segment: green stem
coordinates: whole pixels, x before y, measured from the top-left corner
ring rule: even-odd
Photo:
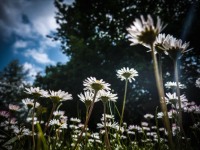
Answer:
[[[85,149],[87,149],[88,143],[88,141],[87,130],[85,131],[86,139]],[[91,107],[87,106],[86,107],[86,119],[88,117],[89,109]]]
[[[178,98],[178,107],[179,105],[178,113],[179,111],[178,116],[178,121],[180,129],[181,136],[185,134],[184,133],[182,122],[182,110],[181,106],[180,91],[179,83],[178,70],[178,64],[177,60],[178,59],[174,60],[174,67],[175,79],[177,88],[176,89],[177,94]]]
[[[106,102],[103,102],[104,110],[104,121],[105,135],[105,140],[106,146],[106,150],[111,150],[111,148],[108,135],[108,131],[106,125]]]
[[[111,100],[110,102],[109,100],[108,105],[111,116],[113,116],[111,104]],[[113,121],[113,120],[112,119],[112,121]]]
[[[162,69],[162,54],[157,55],[160,57],[158,57],[159,59],[159,64],[158,62],[159,72],[161,82],[160,83],[163,88],[164,86],[163,87],[163,82]]]
[[[35,142],[34,131],[35,133],[34,128],[34,116],[36,103],[36,100],[34,100],[34,103],[32,115],[32,135],[33,145],[32,149],[35,150]]]
[[[49,123],[52,117],[53,113],[56,108],[56,104],[53,103],[53,108],[52,106],[51,112],[46,125],[44,131],[45,134],[48,128],[49,124]]]
[[[80,135],[78,138],[78,139],[75,145],[73,150],[76,150],[76,148],[79,142],[80,143],[81,142],[83,134],[84,133],[87,126],[92,112],[94,105],[97,93],[99,92],[97,91],[95,91],[92,103],[91,104],[88,115],[85,122]]]
[[[127,91],[128,79],[126,79],[125,83],[125,87],[124,96],[122,109],[120,121],[120,127],[121,127],[123,120],[124,112],[126,100]]]
[[[161,108],[164,115],[164,124],[167,130],[168,134],[168,138],[171,149],[174,149],[174,145],[172,139],[172,134],[170,126],[169,118],[168,115],[167,108],[165,100],[164,90],[162,80],[160,78],[159,72],[157,59],[154,48],[153,43],[151,46],[151,51],[153,62],[154,71],[156,82],[158,92],[160,101]]]
[[[158,108],[157,106],[156,109],[155,117],[156,127],[158,128],[156,128],[158,139],[158,149],[160,149],[160,144],[161,146],[160,139],[160,135],[159,131],[158,120],[157,116],[158,110],[157,112]]]
[[[89,109],[91,107],[87,106],[86,107],[86,119],[88,117]]]

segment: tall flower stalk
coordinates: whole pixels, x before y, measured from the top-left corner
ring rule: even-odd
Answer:
[[[106,148],[107,150],[111,150],[110,142],[109,141],[108,132],[106,124],[107,120],[106,119],[106,102],[103,102],[104,112],[104,124],[105,134],[105,138]]]
[[[31,87],[29,88],[25,88],[25,93],[29,94],[29,95],[33,96],[34,99],[33,104],[32,120],[32,138],[33,144],[32,149],[35,150],[36,145],[35,142],[35,138],[34,133],[35,135],[34,122],[34,118],[36,103],[37,103],[36,101],[39,97],[44,96],[48,93],[47,92],[43,90],[42,90],[38,87],[35,88]]]
[[[164,123],[168,133],[168,137],[172,150],[173,148],[172,134],[169,120],[167,107],[166,105],[164,92],[163,81],[160,77],[162,76],[159,73],[157,58],[155,54],[155,50],[153,45],[151,45],[151,52],[153,60],[154,73],[155,75],[156,83],[158,91],[160,103],[162,111],[164,115],[163,117],[164,119]]]
[[[44,130],[44,132],[45,134],[47,130],[51,119],[52,119],[53,113],[56,109],[56,104],[53,103],[53,105],[48,119]]]
[[[36,100],[34,100],[34,103],[32,113],[32,136],[33,146],[33,150],[35,150],[35,141],[34,132],[35,134],[34,125],[34,116],[35,112]]]
[[[129,69],[127,66],[127,68],[123,67],[122,69],[118,70],[117,71],[117,77],[121,79],[122,81],[125,80],[125,88],[123,102],[122,109],[120,117],[120,127],[121,127],[123,120],[124,113],[126,101],[127,92],[128,82],[130,82],[131,84],[132,80],[134,81],[136,76],[138,76],[138,72],[133,68]]]
[[[101,79],[102,80],[98,80],[94,77],[90,77],[86,79],[83,83],[84,87],[85,86],[84,90],[88,90],[92,92],[94,92],[94,94],[92,102],[90,107],[89,110],[87,117],[81,132],[76,143],[74,147],[74,150],[76,150],[76,148],[81,141],[82,139],[83,134],[85,131],[89,121],[90,117],[91,116],[94,105],[96,98],[97,95],[99,91],[103,90],[107,91],[110,90],[109,86],[111,85],[107,83],[106,83]]]
[[[76,148],[81,141],[82,139],[83,133],[84,133],[86,129],[91,115],[94,105],[95,101],[98,91],[95,91],[94,94],[94,96],[90,107],[89,110],[88,114],[83,127],[77,141],[74,147],[74,150],[76,150]]]
[[[157,57],[156,58],[155,44],[156,38],[163,28],[164,28],[159,17],[157,17],[157,23],[155,27],[154,22],[151,16],[149,14],[146,21],[142,15],[140,18],[141,19],[135,19],[132,26],[126,29],[129,33],[129,40],[132,42],[131,45],[141,44],[149,48],[150,48],[153,61],[153,65],[156,82],[157,87],[158,91],[161,108],[164,115],[164,124],[167,130],[168,134],[168,138],[170,145],[171,149],[174,149],[174,147],[172,139],[172,133],[171,131],[169,119],[167,111],[167,107],[165,102],[164,89],[160,73],[159,72]]]
[[[178,69],[178,59],[180,58],[180,54],[186,52],[186,51],[189,46],[189,42],[187,43],[182,43],[182,41],[181,39],[177,39],[173,37],[174,36],[168,34],[166,37],[165,34],[160,34],[156,43],[166,54],[170,56],[170,57],[173,61],[174,67],[174,73],[176,84],[176,91],[178,98],[178,123],[180,128],[181,136],[185,134],[184,133],[182,122],[182,111],[180,93]]]
[[[44,96],[51,99],[53,104],[49,118],[45,127],[44,133],[45,132],[46,132],[48,128],[49,124],[50,121],[53,115],[53,113],[56,109],[59,103],[63,101],[70,100],[72,99],[72,95],[67,92],[65,92],[60,90],[58,91],[49,91],[49,94],[47,94]]]
[[[85,104],[86,110],[86,114],[85,118],[87,119],[88,117],[91,105],[95,105],[93,104],[92,103],[94,98],[94,103],[98,101],[98,100],[95,95],[95,98],[94,95],[93,91],[90,91],[88,90],[83,93],[85,94],[82,94],[82,93],[78,95],[79,99]],[[85,131],[86,133],[86,137],[87,135],[87,130]],[[86,127],[87,129],[87,126]]]
[[[121,127],[123,120],[124,113],[126,101],[127,89],[128,83],[128,79],[126,79],[125,82],[125,88],[123,102],[122,109],[120,119],[120,127]]]
[[[178,110],[179,114],[178,112],[178,121],[181,133],[182,136],[184,132],[182,122],[182,109],[180,95],[179,79],[178,74],[178,63],[176,59],[174,62],[174,70],[176,85],[176,90],[178,98],[178,108],[179,106]]]
[[[108,133],[107,126],[106,110],[106,104],[110,101],[116,102],[117,97],[118,99],[117,94],[114,94],[110,93],[110,91],[107,91],[109,92],[103,90],[104,91],[100,91],[98,97],[103,103],[104,111],[103,119],[104,121],[105,137],[106,149],[111,150],[111,146],[110,145]]]

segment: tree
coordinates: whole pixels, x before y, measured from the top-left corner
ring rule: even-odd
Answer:
[[[71,108],[74,106],[76,107],[78,102],[77,94],[81,92],[83,87],[81,85],[82,81],[89,76],[94,76],[98,78],[102,78],[111,84],[115,92],[119,94],[119,105],[123,95],[123,84],[116,77],[116,70],[125,66],[134,68],[139,72],[139,76],[133,84],[129,85],[129,89],[128,102],[130,107],[127,107],[127,118],[134,118],[133,113],[143,114],[144,105],[142,105],[142,101],[146,101],[152,98],[151,106],[155,106],[158,105],[156,93],[152,68],[150,67],[151,59],[150,55],[145,48],[140,46],[130,47],[126,35],[127,34],[126,29],[132,22],[134,18],[142,14],[152,14],[155,16],[160,16],[163,21],[168,24],[167,28],[165,29],[166,33],[170,33],[178,37],[182,35],[182,26],[190,9],[194,8],[194,14],[198,14],[198,1],[180,1],[176,0],[172,2],[171,1],[143,0],[132,1],[128,0],[111,0],[107,1],[97,0],[88,0],[84,1],[80,0],[75,1],[72,6],[68,6],[61,0],[55,0],[55,5],[58,11],[56,14],[56,19],[59,26],[56,33],[52,35],[53,39],[61,41],[62,45],[62,51],[71,59],[68,63],[64,65],[51,66],[46,68],[46,76],[38,76],[34,85],[40,85],[48,89],[62,89],[72,93],[74,95],[75,103]],[[199,29],[197,27],[195,31],[191,32],[183,39],[193,39],[192,43],[196,43],[196,42],[192,35],[199,33]],[[168,60],[164,59],[165,70],[162,70],[165,72],[172,69],[169,64]],[[196,27],[200,24],[196,19],[195,26]],[[151,108],[147,108],[155,111],[155,107]],[[195,70],[188,69],[192,72]],[[193,55],[197,55],[195,51]],[[155,101],[155,105],[152,104]]]
[[[24,86],[24,82],[26,78],[26,76],[28,72],[23,70],[23,65],[20,64],[18,60],[12,60],[0,73],[0,100],[2,104],[7,106],[10,103],[15,103],[22,100],[20,99],[22,92],[23,91],[21,91]]]

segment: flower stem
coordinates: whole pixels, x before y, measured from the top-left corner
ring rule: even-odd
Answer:
[[[127,90],[128,83],[128,79],[126,79],[125,83],[125,87],[124,96],[122,110],[120,120],[120,127],[121,127],[123,120],[124,112],[126,100]]]
[[[162,54],[159,54],[158,57],[158,63],[159,61],[158,65],[160,78],[161,82],[160,83],[163,88],[163,81],[162,68]]]
[[[106,102],[103,102],[104,110],[104,121],[105,135],[105,140],[106,146],[106,150],[111,150],[111,148],[108,135],[108,131],[106,125]]]
[[[32,149],[35,150],[35,142],[34,131],[35,133],[34,128],[34,116],[36,103],[36,100],[34,100],[33,110],[32,115],[32,135],[33,145]]]
[[[92,103],[91,104],[88,115],[87,116],[86,120],[82,129],[80,136],[79,136],[77,141],[75,145],[73,150],[76,150],[76,148],[79,142],[80,143],[81,142],[83,134],[84,133],[87,126],[92,112],[94,105],[96,97],[98,91],[95,90],[95,91]]]
[[[53,108],[52,106],[51,112],[46,125],[45,128],[44,132],[45,134],[48,128],[49,123],[52,117],[53,113],[56,108],[56,104],[53,103]]]
[[[178,98],[178,107],[179,105],[178,113],[179,111],[178,116],[178,122],[180,129],[181,136],[185,134],[184,133],[182,122],[182,113],[181,106],[180,91],[179,83],[178,72],[178,64],[177,60],[178,59],[174,60],[174,67],[175,79],[177,88],[176,89],[177,94]]]
[[[153,62],[154,71],[156,82],[158,92],[160,101],[161,108],[164,115],[164,124],[167,130],[168,134],[168,138],[171,149],[174,149],[174,145],[172,139],[172,134],[170,126],[169,118],[168,115],[167,108],[165,100],[164,90],[162,81],[160,77],[159,72],[157,58],[155,54],[155,52],[153,44],[151,46],[151,51]]]

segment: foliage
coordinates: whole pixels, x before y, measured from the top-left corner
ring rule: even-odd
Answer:
[[[23,67],[19,62],[18,60],[14,60],[8,64],[9,65],[5,67],[3,71],[0,72],[0,103],[7,106],[10,103],[15,103],[20,100],[21,100],[22,95],[21,94],[21,89],[24,88],[25,82],[27,75],[28,72],[26,71],[24,71]],[[3,109],[3,106],[2,107]]]

